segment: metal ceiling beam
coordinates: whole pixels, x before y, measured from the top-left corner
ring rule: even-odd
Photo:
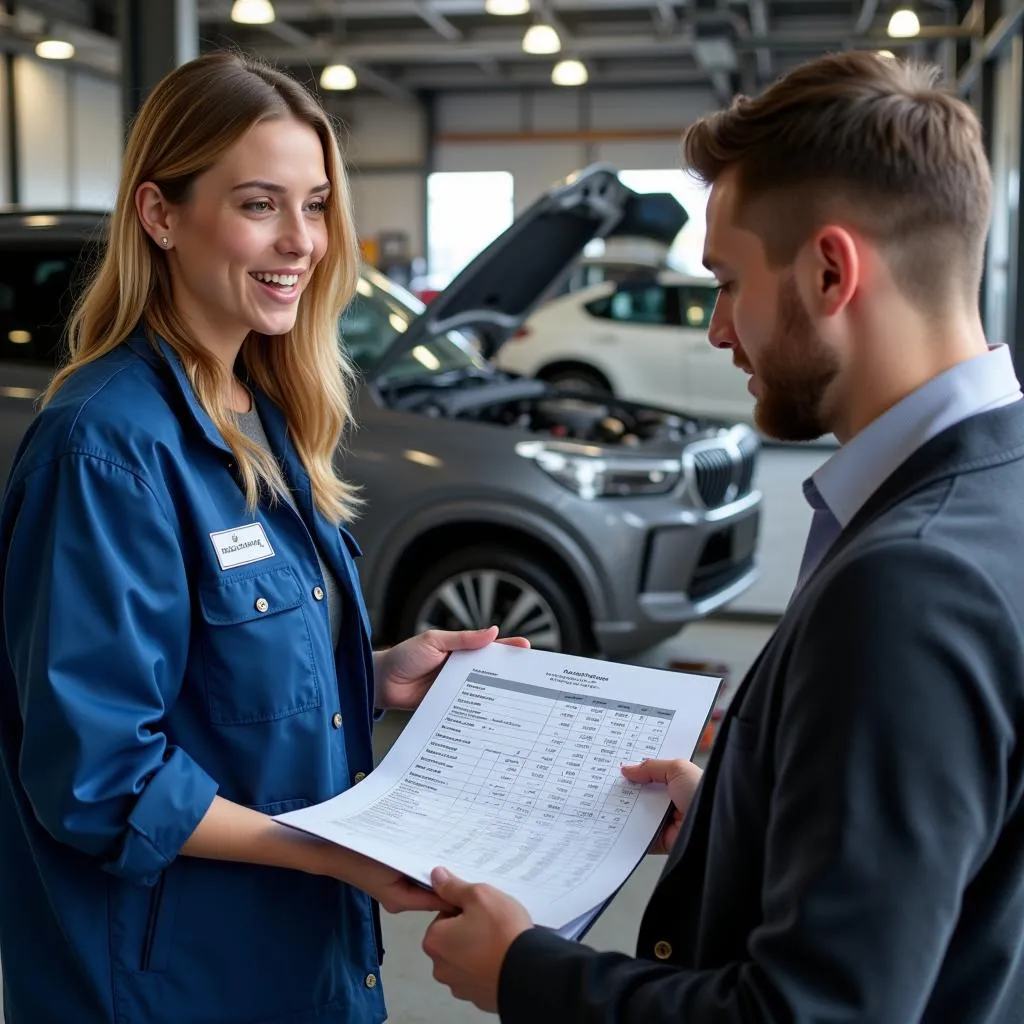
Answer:
[[[383,95],[400,102],[417,102],[413,93],[361,63],[351,59],[347,48],[336,44],[332,46],[333,54],[325,59],[325,63],[329,60],[337,59],[337,51],[343,51],[361,83]],[[282,20],[277,19],[265,26],[266,30],[284,42],[291,44],[301,53],[307,52],[317,44],[313,37]]]
[[[351,65],[356,73],[358,80],[383,95],[402,103],[415,103],[419,101],[414,93],[402,85],[395,82],[358,61],[352,61]]]
[[[554,28],[560,38],[563,48],[571,48],[575,46],[575,41],[568,29],[555,12],[553,3],[548,0],[534,0],[533,6],[542,21]]]
[[[418,39],[352,42],[344,51],[353,59],[370,62],[398,64],[447,63],[475,63],[485,58],[549,61],[549,57],[532,58],[523,53],[520,34],[498,38],[469,37],[462,44]],[[647,35],[626,37],[592,38],[577,37],[574,41],[575,52],[580,56],[607,57],[685,53],[692,51],[692,42],[682,37],[668,39]],[[301,61],[315,63],[329,56],[331,49],[324,41],[314,40],[308,48],[261,47],[260,52],[274,62]]]
[[[540,68],[508,68],[500,79],[486,77],[473,73],[469,67],[443,71],[424,67],[407,70],[399,80],[402,85],[412,90],[427,90],[526,89],[555,89],[551,82],[549,70]],[[698,86],[709,87],[708,75],[699,69],[617,68],[613,66],[604,70],[598,79],[592,79],[588,89],[592,91],[617,87]]]
[[[656,14],[656,20],[658,31],[663,34],[671,34],[677,29],[678,21],[674,7],[670,0],[653,0]]]
[[[878,0],[862,0],[861,8],[854,26],[854,35],[860,35],[868,31],[874,20],[878,6]]]
[[[92,4],[86,0],[31,0],[30,7],[35,11],[47,18],[63,20],[90,27],[93,23],[93,13]]]
[[[753,36],[762,38],[769,36],[769,26],[766,0],[749,0],[750,26]],[[773,76],[772,60],[770,50],[765,47],[759,47],[754,50],[757,72],[762,81],[769,81]]]
[[[520,35],[516,33],[492,37],[471,36],[460,43],[437,40],[435,36],[395,40],[357,41],[346,44],[345,51],[350,59],[368,63],[405,64],[452,63],[476,63],[482,60],[529,59],[522,52]],[[895,48],[931,40],[969,38],[973,33],[960,26],[923,26],[919,36],[909,40],[890,39],[882,32],[854,38],[841,23],[833,27],[823,27],[797,31],[773,31],[761,34],[752,31],[734,42],[736,50],[742,52],[826,49],[847,44],[869,48],[884,46]],[[573,51],[582,57],[624,58],[694,52],[694,42],[689,35],[678,34],[671,37],[638,34],[618,37],[575,36]],[[317,63],[331,59],[335,48],[329,41],[317,39],[303,47],[260,47],[260,52],[270,60],[281,63]]]
[[[417,18],[420,0],[320,0],[273,0],[277,17],[287,21],[315,20],[333,15],[350,19]],[[580,13],[605,11],[650,10],[653,0],[548,0],[555,13]],[[429,0],[430,8],[440,16],[479,15],[485,14],[485,0]],[[200,9],[199,19],[204,22],[223,22],[229,19],[230,4],[210,3]],[[659,6],[669,0],[657,0]]]
[[[966,96],[975,84],[984,65],[1002,50],[1021,29],[1024,18],[1024,5],[1003,15],[992,28],[988,35],[981,39],[975,52],[964,66],[956,82],[958,95]]]
[[[421,0],[416,6],[416,11],[420,18],[442,37],[450,41],[458,41],[462,39],[462,32],[428,2]]]

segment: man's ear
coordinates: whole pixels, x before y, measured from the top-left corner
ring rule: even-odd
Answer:
[[[170,249],[173,245],[175,216],[173,207],[163,196],[159,187],[151,182],[144,182],[137,189],[135,195],[135,205],[137,214],[144,230],[161,249]]]
[[[847,229],[834,225],[826,225],[817,231],[806,246],[798,262],[806,299],[810,310],[824,317],[834,316],[847,307],[857,290],[862,272],[862,262],[857,241]]]

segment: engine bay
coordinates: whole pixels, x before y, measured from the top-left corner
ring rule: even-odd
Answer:
[[[715,432],[714,425],[696,418],[607,396],[559,390],[537,380],[511,378],[481,387],[413,390],[391,404],[403,410],[432,417],[466,420],[506,427],[559,439],[611,446],[632,447],[654,443],[685,443]]]

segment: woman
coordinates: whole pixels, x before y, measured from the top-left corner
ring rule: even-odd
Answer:
[[[357,249],[342,163],[326,116],[297,82],[236,55],[218,52],[174,70],[149,97],[131,133],[106,256],[70,323],[71,362],[56,376],[11,472],[0,521],[3,597],[0,720],[4,774],[0,792],[0,924],[7,1024],[58,1022],[376,1022],[386,1018],[379,980],[379,929],[373,899],[393,911],[443,909],[441,901],[384,866],[278,825],[269,816],[332,797],[372,768],[371,721],[374,707],[415,707],[450,649],[485,646],[497,632],[429,633],[374,655],[354,561],[359,549],[341,525],[356,510],[357,496],[336,475],[331,460],[349,416],[349,373],[337,348],[337,318],[356,286]]]

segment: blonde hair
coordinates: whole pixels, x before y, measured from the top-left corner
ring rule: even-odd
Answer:
[[[704,182],[711,185],[726,168],[736,168],[741,220],[762,238],[768,260],[778,266],[790,264],[799,248],[830,216],[848,219],[879,245],[896,280],[908,297],[926,310],[943,309],[951,287],[975,298],[980,284],[990,212],[991,179],[979,120],[967,104],[938,86],[939,68],[868,52],[831,54],[796,67],[755,98],[737,97],[729,107],[692,124],[683,135],[684,163]]]
[[[241,349],[242,361],[252,380],[284,411],[292,441],[311,480],[313,499],[320,512],[336,523],[351,518],[360,504],[354,488],[338,477],[333,460],[344,430],[350,424],[353,371],[339,347],[338,322],[357,285],[359,253],[346,173],[331,122],[312,96],[294,79],[246,55],[225,51],[206,54],[174,70],[159,83],[143,105],[128,139],[116,205],[110,222],[108,246],[88,289],[77,304],[69,323],[69,360],[55,376],[43,399],[45,405],[77,370],[121,345],[143,323],[148,335],[159,334],[178,354],[198,399],[235,454],[248,503],[254,510],[262,491],[272,499],[288,491],[277,459],[244,436],[225,402],[228,369],[197,342],[172,302],[170,270],[164,253],[145,232],[135,209],[135,194],[142,182],[154,182],[172,205],[188,201],[193,181],[207,170],[253,126],[267,120],[291,117],[314,128],[321,141],[331,192],[325,209],[328,245],[300,301],[295,328],[277,339],[250,334]]]

